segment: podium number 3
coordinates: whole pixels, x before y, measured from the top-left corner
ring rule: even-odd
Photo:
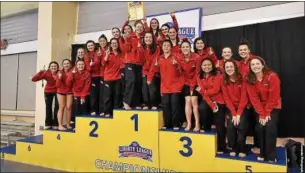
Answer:
[[[90,137],[98,137],[98,134],[96,134],[96,130],[98,129],[98,123],[95,121],[91,121],[89,125],[92,126],[94,126],[92,130],[89,134]]]
[[[134,130],[137,131],[138,131],[138,114],[135,114],[129,119],[134,120]]]
[[[182,156],[186,157],[190,157],[192,155],[193,151],[191,147],[192,143],[192,141],[189,137],[183,136],[185,137],[181,137],[180,140],[182,142],[186,141],[186,145],[185,143],[183,146],[187,151],[187,152],[182,151],[184,150],[179,150],[179,152]]]

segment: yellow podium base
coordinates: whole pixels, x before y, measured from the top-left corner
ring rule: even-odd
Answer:
[[[80,116],[76,117],[76,127],[75,131],[44,130],[42,135],[37,136],[17,141],[15,145],[1,148],[1,159],[13,161],[55,169],[59,170],[75,172],[287,172],[286,153],[285,148],[277,148],[277,158],[278,162],[274,164],[256,161],[256,157],[253,153],[244,158],[232,157],[227,154],[216,155],[216,151],[217,137],[215,132],[197,133],[191,132],[167,130],[160,130],[163,125],[162,111],[138,110],[120,110],[114,110],[114,116],[109,118],[96,116]]]

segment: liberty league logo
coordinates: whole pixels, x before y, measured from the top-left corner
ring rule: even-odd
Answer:
[[[152,158],[153,154],[151,149],[148,149],[140,146],[138,142],[135,141],[130,144],[131,145],[125,146],[119,146],[119,158],[131,157],[135,157],[152,162]]]

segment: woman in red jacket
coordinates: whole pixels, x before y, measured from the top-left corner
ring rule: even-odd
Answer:
[[[196,76],[197,78],[196,67],[196,60],[199,56],[195,53],[191,52],[191,46],[190,42],[186,39],[185,38],[182,42],[181,47],[182,54],[178,54],[178,61],[181,66],[182,72],[184,76],[184,86],[182,91],[183,95],[185,98],[185,111],[187,123],[187,128],[186,126],[185,130],[188,131],[191,129],[192,125],[192,113],[194,113],[195,119],[195,126],[194,131],[196,132],[200,130],[199,118],[198,103],[198,96],[200,96],[200,92],[199,94],[195,89],[197,85]]]
[[[223,69],[224,69],[223,78],[224,78],[223,83],[222,91],[225,102],[228,109],[229,109],[227,115],[229,118],[227,122],[227,132],[228,146],[231,150],[230,155],[235,156],[238,152],[240,157],[246,157],[246,151],[245,147],[247,128],[248,128],[247,123],[247,119],[249,115],[249,110],[247,107],[248,102],[248,98],[246,88],[246,83],[243,78],[238,69],[237,63],[232,59],[230,59],[225,61]]]
[[[150,77],[150,70],[157,58],[160,54],[160,49],[157,45],[154,39],[156,39],[155,38],[151,32],[146,32],[143,39],[143,48],[140,50],[144,52],[144,62],[142,72],[142,93],[144,106],[143,109],[149,109],[149,106],[150,107],[155,110],[159,104],[158,97],[160,93],[160,82],[158,87],[158,83],[156,80],[160,79],[160,78],[152,80],[153,79],[155,75],[153,74],[152,73]],[[147,83],[147,79],[148,80],[152,81],[152,83]]]
[[[183,75],[181,72],[181,68],[179,64],[176,56],[172,54],[171,50],[173,46],[170,40],[165,40],[162,45],[163,54],[156,60],[155,65],[155,71],[160,71],[161,79],[161,89],[163,109],[164,129],[174,127],[174,130],[179,130],[181,113],[182,113],[181,100],[181,92],[184,84]],[[150,82],[152,81],[147,81]]]
[[[102,61],[102,63],[105,69],[104,84],[104,98],[105,112],[105,116],[108,117],[112,114],[114,108],[115,109],[120,108],[122,105],[121,90],[122,85],[121,84],[121,76],[120,71],[121,61],[123,60],[124,56],[119,47],[119,43],[117,39],[113,37],[110,41],[110,46],[109,50],[106,51],[106,55]]]
[[[86,54],[84,58],[84,60],[86,65],[86,69],[90,74],[91,72],[92,79],[91,79],[90,98],[90,109],[91,115],[94,115],[99,114],[99,100],[100,80],[100,64],[101,66],[100,58],[97,54],[95,44],[95,42],[91,40],[90,40],[86,42]]]
[[[68,87],[72,87],[72,91],[74,96],[74,100],[75,110],[76,115],[85,115],[89,114],[90,110],[89,109],[89,100],[91,81],[91,74],[87,71],[85,69],[85,62],[82,60],[78,60],[76,63],[76,69],[73,69],[71,73],[69,74],[66,82]]]
[[[232,49],[229,47],[224,47],[222,50],[222,55],[223,59],[217,61],[216,67],[217,67],[219,71],[223,74],[225,73],[224,70],[224,64],[227,60],[231,60],[235,61],[235,62],[235,64],[236,62],[238,69],[240,65],[239,61],[236,61],[232,58],[233,52],[232,54]]]
[[[52,128],[57,129],[58,125],[57,115],[58,113],[58,101],[56,93],[57,93],[56,82],[56,76],[59,69],[59,64],[55,61],[53,61],[49,63],[48,70],[43,69],[38,73],[32,77],[32,81],[35,82],[42,80],[46,80],[47,82],[46,87],[45,85],[44,93],[46,108],[45,128]],[[52,110],[52,106],[53,100],[55,97],[55,102],[54,111]]]
[[[200,37],[199,37],[194,40],[194,52],[198,54],[199,56],[199,58],[197,60],[197,68],[196,66],[198,73],[201,69],[201,64],[202,60],[209,57],[211,59],[216,66],[218,60],[212,47],[208,47],[205,43],[203,39]]]
[[[99,37],[99,43],[100,47],[98,49],[97,54],[101,62],[100,69],[100,81],[99,98],[99,112],[101,116],[104,116],[104,99],[103,101],[104,95],[104,67],[102,63],[102,61],[106,54],[106,52],[108,49],[108,41],[107,37],[103,34]]]
[[[77,56],[75,62],[78,60],[84,60],[85,53],[85,49],[83,47],[79,47],[77,50]]]
[[[178,30],[175,28],[170,28],[169,30],[169,34],[168,34],[171,41],[173,45],[172,52],[175,54],[179,54],[181,53],[180,46],[180,42],[178,34]]]
[[[62,70],[58,72],[58,74],[56,78],[57,96],[59,105],[58,118],[58,130],[66,130],[62,123],[63,119],[64,110],[66,109],[66,110],[67,116],[66,114],[67,122],[67,129],[72,129],[71,125],[70,124],[71,118],[72,104],[73,100],[72,87],[68,87],[66,82],[67,78],[67,77],[71,71],[72,67],[72,63],[71,60],[67,59],[64,59],[62,62],[63,68]]]
[[[213,118],[216,126],[217,138],[217,153],[223,153],[225,150],[225,139],[226,135],[225,120],[225,102],[222,93],[221,88],[223,80],[220,74],[214,64],[212,59],[208,58],[202,59],[201,68],[199,74],[198,87],[197,91],[199,91],[203,98],[199,106],[200,120],[200,125],[203,126],[203,130],[206,131],[211,130]],[[213,102],[215,106],[211,106],[209,102]]]
[[[159,40],[158,44],[162,46],[162,41],[167,40],[165,39],[169,39],[169,35],[168,37],[169,31],[171,27],[168,23],[166,23],[162,25],[161,28],[160,36],[161,36],[160,40],[158,39]],[[173,26],[172,27],[176,29],[177,32],[179,27],[175,14],[172,12],[169,13],[171,17],[173,22]]]
[[[135,28],[135,32],[132,33],[127,36],[124,41],[119,41],[120,48],[125,54],[124,62],[125,64],[125,84],[126,84],[124,96],[123,100],[124,108],[127,109],[131,109],[131,107],[136,107],[137,109],[141,109],[141,98],[142,93],[137,93],[137,91],[141,91],[142,87],[141,88],[142,78],[142,68],[144,57],[144,53],[138,50],[141,46],[141,41],[144,35],[144,26],[142,22],[140,21],[136,21],[134,25],[136,29]]]
[[[257,123],[256,128],[260,143],[260,154],[258,160],[264,160],[271,162],[276,162],[276,151],[277,129],[277,124],[281,107],[280,84],[280,80],[276,73],[270,70],[266,65],[265,61],[261,58],[256,56],[250,60],[250,69],[249,73],[247,77],[247,91],[251,102],[255,110]]]

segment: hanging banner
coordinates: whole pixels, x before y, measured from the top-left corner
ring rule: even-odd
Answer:
[[[178,31],[179,39],[188,38],[191,43],[193,43],[196,38],[201,36],[201,30],[202,12],[202,8],[195,8],[191,9],[187,9],[178,11],[174,11],[174,13],[176,17],[178,23],[179,29]],[[147,23],[149,24],[151,19],[154,18],[158,19],[161,28],[161,26],[165,23],[167,23],[171,26],[173,26],[173,22],[169,13],[170,12],[159,14],[147,16]]]

